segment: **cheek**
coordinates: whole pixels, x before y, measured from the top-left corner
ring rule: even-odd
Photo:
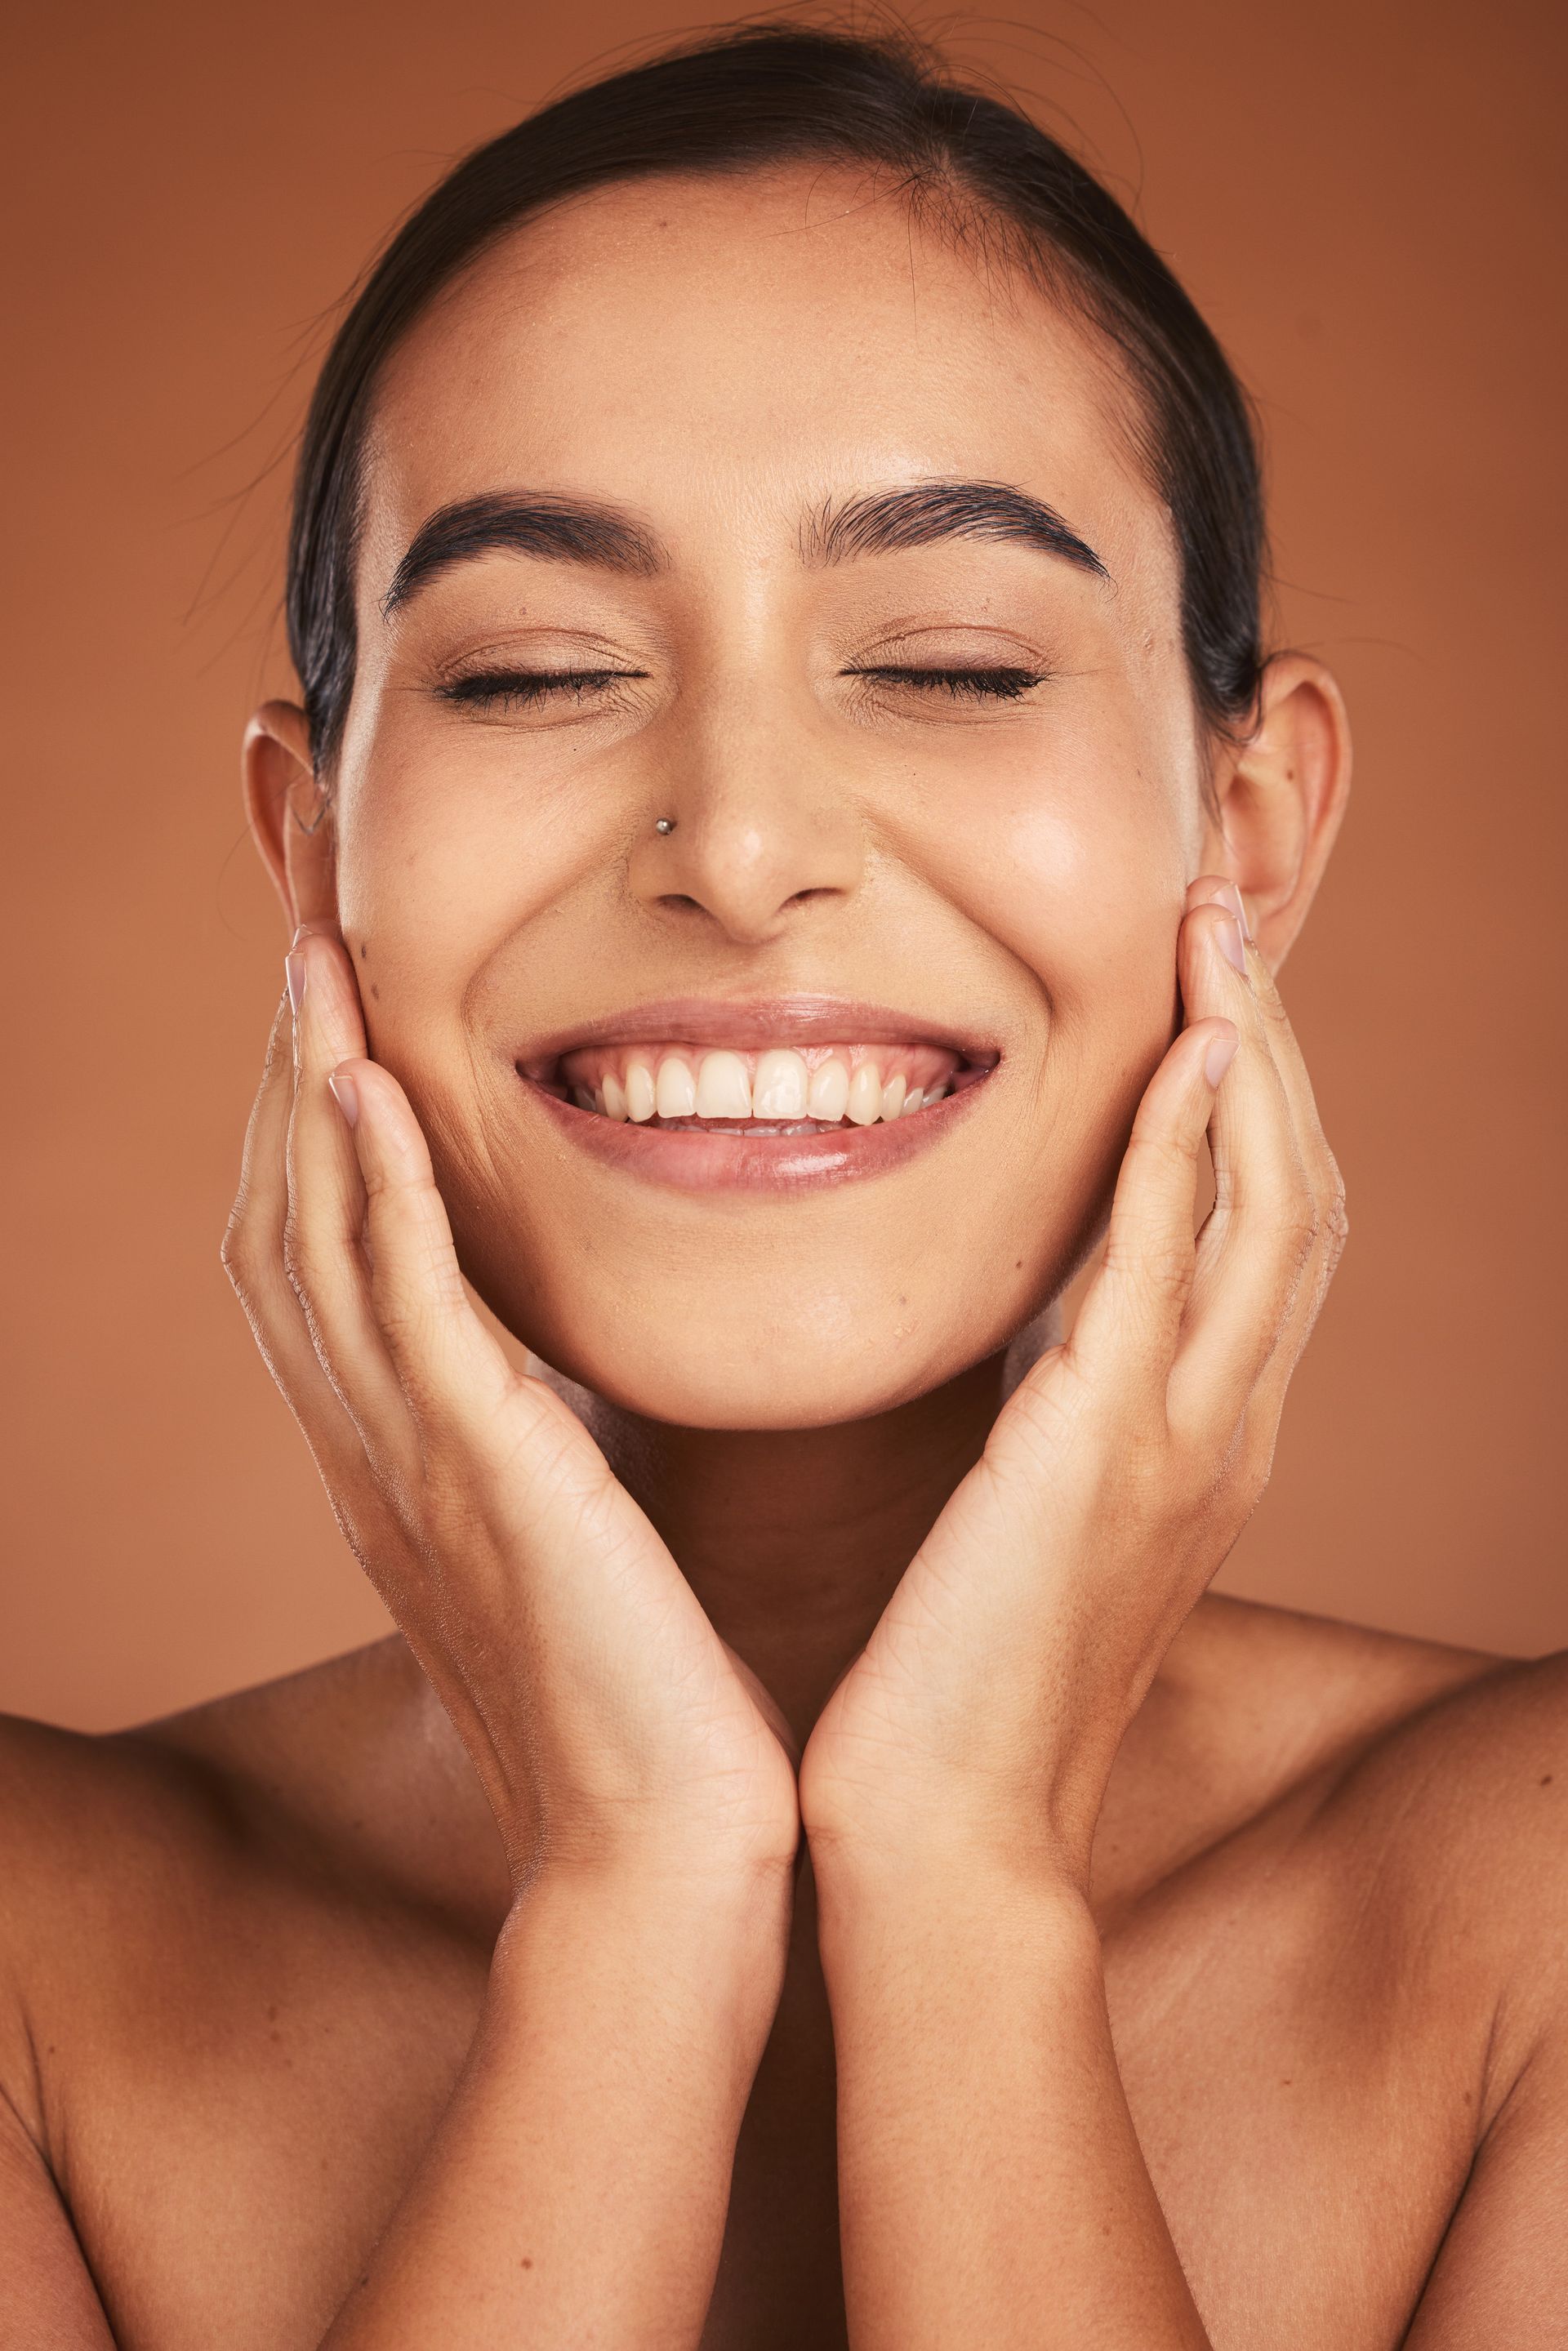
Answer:
[[[1094,1036],[1111,1049],[1117,1031],[1130,1042],[1168,1027],[1175,993],[1175,950],[1191,861],[1188,778],[1173,777],[1133,743],[1118,747],[1103,726],[1089,739],[1055,745],[1048,772],[997,773],[970,818],[942,846],[943,891],[977,929],[990,935],[1037,980],[1050,1021],[1049,1057],[1070,1043],[1081,1049]]]
[[[1016,1252],[1040,1277],[1053,1271],[1093,1228],[1113,1183],[1137,1102],[1179,1023],[1176,947],[1191,857],[1187,778],[1173,779],[1150,758],[1108,754],[1103,731],[1075,758],[1055,758],[1045,788],[1037,778],[997,782],[986,799],[985,820],[966,826],[954,842],[945,886],[975,925],[989,935],[1036,982],[1040,1007],[1038,1051],[1024,1056],[1006,1097],[1007,1132],[998,1132],[998,1163],[1009,1170],[1000,1209]]]
[[[360,759],[345,759],[337,796],[339,914],[360,980],[373,1050],[393,1069],[423,1069],[434,1082],[464,1063],[452,1054],[455,1039],[471,1028],[474,993],[489,967],[536,915],[559,902],[585,870],[585,848],[580,811],[547,799],[523,798],[513,778],[444,756],[410,727],[402,738],[374,741]]]

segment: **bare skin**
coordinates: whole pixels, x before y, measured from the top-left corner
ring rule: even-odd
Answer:
[[[1519,1667],[1212,1598],[1194,1612],[1117,1762],[1100,1830],[1095,1892],[1120,2066],[1164,2207],[1217,2344],[1385,2346],[1399,2340],[1477,2147],[1514,2182],[1513,2252],[1497,2287],[1512,2340],[1551,2340],[1561,2103],[1535,2040],[1559,1998],[1541,1877],[1556,1867],[1567,1775],[1561,1667]],[[33,2039],[7,2033],[5,2178],[9,2242],[30,2246],[31,2274],[6,2263],[6,2339],[95,2343],[83,2255],[121,2346],[317,2344],[363,2265],[449,2099],[477,2018],[509,1886],[490,1813],[463,1750],[400,1642],[108,1742],[16,1725],[6,1735],[8,1938]],[[834,2168],[833,2063],[825,1991],[803,1901],[778,2015],[741,2131],[708,2348],[843,2344]],[[1488,2056],[1493,2015],[1511,2017],[1511,2044]]]
[[[1338,694],[1316,663],[1276,661],[1246,744],[1206,742],[1186,683],[1169,526],[1140,474],[1106,353],[1030,288],[998,289],[889,204],[821,175],[607,191],[510,239],[413,331],[382,385],[367,487],[355,702],[329,796],[297,711],[269,705],[246,742],[251,820],[297,934],[225,1255],[246,1311],[399,1639],[115,1740],[4,1729],[1,2335],[62,2345],[768,2346],[1448,2346],[1552,2342],[1563,2295],[1564,1667],[1510,1665],[1205,1596],[1266,1479],[1281,1405],[1344,1237],[1338,1177],[1273,977],[1305,915],[1342,812],[1349,765]],[[987,1040],[988,1071],[944,1136],[870,1180],[738,1202],[630,1179],[519,1079],[542,1040],[674,996],[736,1004],[828,989]],[[1101,569],[990,535],[818,561],[824,513],[929,480],[1015,485],[1068,518]],[[495,548],[395,589],[421,528],[456,502],[520,487],[631,515],[660,557],[621,567]],[[1107,1253],[1073,1329],[1003,1400],[1002,1350],[1069,1277],[1112,1203]],[[502,1355],[466,1302],[459,1266],[507,1322],[588,1391],[582,1416]],[[1218,1205],[1194,1244],[1193,1196],[1207,1136]],[[950,681],[1004,663],[1019,684],[991,700]],[[487,703],[451,692],[489,666],[515,681]]]

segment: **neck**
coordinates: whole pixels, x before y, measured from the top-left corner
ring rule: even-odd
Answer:
[[[689,1429],[650,1421],[572,1388],[566,1391],[591,1428],[616,1475],[635,1498],[672,1552],[716,1631],[770,1692],[802,1744],[837,1680],[866,1643],[894,1588],[956,1486],[978,1458],[1008,1384],[1008,1358],[998,1353],[923,1397],[864,1420],[810,1430],[762,1431]]]

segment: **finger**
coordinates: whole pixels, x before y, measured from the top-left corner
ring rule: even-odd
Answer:
[[[503,1353],[473,1311],[463,1284],[444,1205],[437,1189],[426,1142],[402,1089],[389,1072],[367,1059],[349,1059],[332,1072],[331,1090],[352,1143],[364,1197],[369,1301],[378,1331],[403,1393],[420,1416],[466,1411],[477,1404],[499,1403],[516,1385]]]
[[[281,996],[269,1033],[262,1076],[246,1132],[239,1186],[230,1219],[230,1234],[239,1226],[250,1233],[280,1229],[287,1193],[283,1155],[292,1091],[292,1021],[287,993]],[[225,1235],[225,1263],[228,1263],[228,1238]]]
[[[282,1278],[281,1235],[287,1203],[286,1144],[292,1093],[292,1019],[287,997],[283,994],[270,1030],[262,1077],[246,1133],[239,1186],[222,1242],[222,1260],[269,1368],[280,1377],[273,1349],[284,1333],[274,1329],[277,1322],[298,1321],[298,1306]],[[288,1311],[278,1315],[286,1295]]]
[[[343,1468],[363,1456],[361,1439],[319,1361],[298,1296],[287,1277],[284,1260],[284,1232],[287,1209],[287,1148],[294,1086],[293,1016],[286,992],[272,1026],[264,1073],[246,1133],[239,1189],[223,1241],[222,1258],[264,1361],[300,1426],[330,1492],[335,1492]]]
[[[1295,1121],[1298,1146],[1310,1176],[1322,1181],[1323,1195],[1331,1197],[1339,1192],[1338,1170],[1323,1132],[1305,1060],[1280,994],[1275,976],[1253,938],[1241,894],[1233,883],[1208,875],[1192,883],[1188,893],[1189,910],[1206,902],[1223,903],[1238,914],[1243,934],[1247,971],[1262,1015],[1274,1061]]]
[[[361,1239],[367,1205],[353,1140],[330,1091],[330,1075],[340,1061],[364,1056],[365,1038],[357,989],[346,952],[331,935],[298,935],[287,962],[289,993],[294,1005],[294,1084],[287,1135],[287,1207],[283,1237],[287,1277],[297,1293],[320,1366],[368,1445],[376,1431],[382,1449],[394,1438],[405,1418],[404,1401],[373,1310]]]
[[[1339,1167],[1326,1138],[1303,1055],[1271,969],[1251,943],[1248,950],[1249,972],[1281,1080],[1292,1115],[1298,1155],[1306,1180],[1312,1240],[1274,1361],[1275,1373],[1287,1381],[1311,1334],[1348,1237],[1344,1188]]]
[[[1323,1239],[1324,1283],[1337,1263],[1348,1234],[1343,1178],[1324,1131],[1305,1060],[1272,972],[1254,945],[1249,943],[1248,961],[1254,991],[1262,1013],[1275,1062],[1292,1114],[1298,1150],[1311,1191],[1314,1214]]]
[[[367,1052],[363,1024],[353,972],[341,945],[329,935],[299,933],[287,960],[289,994],[295,1008],[293,1037],[295,1081],[288,1141],[289,1234],[303,1246],[318,1244],[324,1237],[357,1240],[364,1203],[352,1144],[330,1096],[329,1080],[338,1061]]]
[[[1253,980],[1259,959],[1244,937],[1233,885],[1207,880],[1195,885],[1177,951],[1183,998],[1192,1018],[1225,1013],[1234,1020],[1240,1039],[1235,1068],[1218,1102],[1210,1129],[1217,1202],[1199,1238],[1185,1331],[1172,1374],[1172,1418],[1238,1417],[1265,1367],[1280,1347],[1305,1273],[1315,1231],[1311,1188],[1293,1107],[1274,1054],[1272,1034]]]
[[[1090,1371],[1141,1363],[1146,1374],[1157,1376],[1163,1395],[1195,1271],[1194,1207],[1199,1150],[1220,1088],[1239,1047],[1237,1028],[1227,1019],[1207,1019],[1189,1026],[1171,1047],[1142,1098],[1116,1185],[1103,1264],[1083,1301],[1073,1332],[1070,1353]]]

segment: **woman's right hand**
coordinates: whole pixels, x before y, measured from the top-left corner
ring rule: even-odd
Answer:
[[[549,1386],[514,1370],[467,1301],[424,1139],[398,1082],[369,1058],[352,967],[337,937],[317,927],[297,936],[223,1254],[263,1354],[308,1440],[341,1529],[449,1713],[483,1782],[518,1887],[540,1869],[583,1868],[712,1885],[775,1874],[787,1893],[799,1834],[794,1771],[766,1696],[719,1639],[672,1556],[580,1421]]]

